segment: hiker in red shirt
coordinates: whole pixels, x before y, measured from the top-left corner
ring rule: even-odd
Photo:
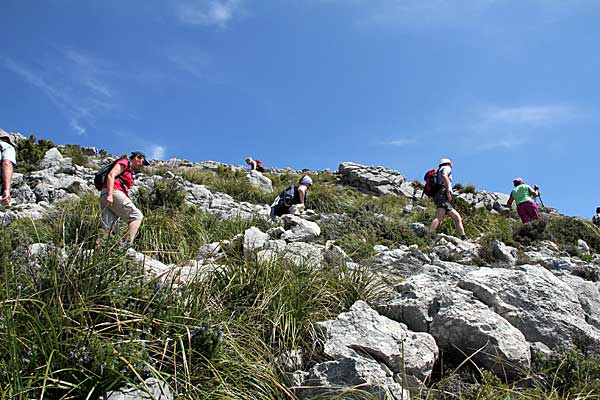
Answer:
[[[128,196],[129,189],[133,186],[133,171],[149,164],[142,152],[131,152],[129,159],[124,158],[117,161],[112,169],[108,174],[100,194],[101,219],[104,229],[108,232],[116,232],[119,219],[124,219],[128,222],[127,237],[129,242],[133,242],[139,228],[143,219],[143,213],[136,207]]]
[[[260,160],[254,160],[250,157],[245,158],[245,163],[249,165],[251,170],[255,170],[259,172],[265,172],[265,168],[263,164]]]

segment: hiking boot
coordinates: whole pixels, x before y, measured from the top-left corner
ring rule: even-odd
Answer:
[[[461,238],[461,240],[466,241],[464,240],[468,240],[468,239],[467,235],[462,235]]]

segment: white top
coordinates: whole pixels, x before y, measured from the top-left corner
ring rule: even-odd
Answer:
[[[5,159],[9,160],[14,164],[12,165],[16,165],[16,152],[14,147],[8,143],[2,140],[0,140],[0,160],[5,160]]]

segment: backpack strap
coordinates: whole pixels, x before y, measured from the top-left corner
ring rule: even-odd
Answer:
[[[126,173],[127,172],[131,172],[131,163],[129,159],[125,158],[123,159],[127,161],[127,167],[120,173],[114,178],[117,179],[118,179],[124,187],[126,186],[125,183],[122,178],[122,175]],[[117,162],[119,161],[118,159]]]

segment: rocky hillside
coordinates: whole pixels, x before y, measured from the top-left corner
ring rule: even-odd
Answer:
[[[272,169],[263,174],[247,173],[243,168],[215,162],[158,161],[137,176],[132,196],[147,216],[133,248],[125,248],[100,232],[93,173],[111,157],[99,157],[96,149],[52,147],[26,171],[13,174],[13,205],[0,211],[3,226],[5,282],[15,282],[4,289],[0,342],[7,355],[2,361],[2,393],[6,396],[66,398],[70,396],[112,399],[155,398],[368,398],[387,399],[452,398],[499,398],[507,390],[529,398],[551,398],[552,392],[568,397],[576,381],[578,390],[600,396],[599,388],[571,377],[549,383],[540,373],[562,377],[559,365],[573,355],[594,361],[600,346],[600,234],[588,221],[564,216],[547,207],[540,222],[522,226],[505,204],[509,195],[456,187],[457,207],[462,214],[469,239],[458,240],[449,221],[431,238],[426,231],[435,211],[429,200],[421,198],[421,186],[393,170],[344,162],[337,172],[311,171],[315,183],[306,208],[269,222],[269,204],[280,190],[300,175],[299,171]],[[52,339],[10,340],[28,330]],[[52,325],[39,316],[31,317],[32,310],[47,313]],[[591,381],[599,379],[598,370],[586,371]],[[74,364],[85,373],[65,372]],[[102,287],[113,294],[99,300]]]

